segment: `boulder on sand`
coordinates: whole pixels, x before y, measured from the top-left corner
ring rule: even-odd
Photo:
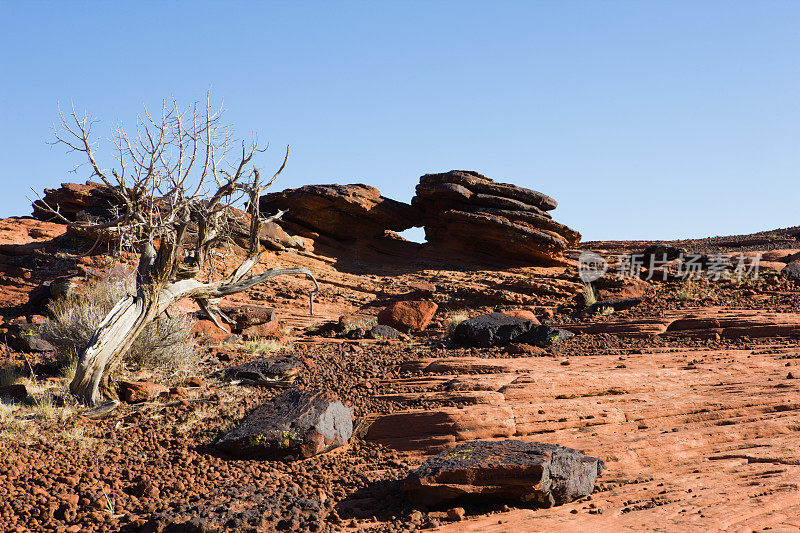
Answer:
[[[421,225],[419,211],[410,205],[383,197],[378,189],[362,184],[341,185],[332,184],[328,185],[309,185],[294,189],[263,195],[260,200],[260,209],[264,212],[274,213],[278,210],[286,211],[279,223],[287,229],[300,234],[319,233],[341,240],[378,237],[384,234],[385,230],[400,231]]]
[[[420,504],[433,506],[454,500],[478,497],[482,503],[488,499],[545,508],[563,504],[588,495],[593,491],[597,476],[603,472],[605,465],[602,460],[584,455],[579,451],[553,444],[531,443],[515,440],[497,441],[475,441],[461,444],[450,450],[430,458],[408,476],[404,488],[412,499]]]
[[[506,346],[530,331],[538,325],[538,321],[530,320],[511,316],[501,313],[490,313],[462,321],[454,330],[453,339],[456,343],[472,346],[481,347]]]
[[[239,426],[216,441],[216,447],[234,456],[244,458],[283,459],[294,459],[307,458],[347,443],[353,432],[352,409],[344,405],[334,393],[317,391],[302,391],[298,389],[289,389],[257,408],[241,422]]]
[[[438,308],[436,303],[429,301],[401,301],[393,304],[383,309],[378,315],[377,319],[379,324],[390,326],[402,332],[417,331],[421,331],[426,328],[435,314]]]

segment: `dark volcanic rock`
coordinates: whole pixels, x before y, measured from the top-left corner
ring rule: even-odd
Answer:
[[[492,313],[471,318],[463,321],[456,327],[452,339],[459,344],[481,347],[504,346],[516,341],[537,325],[534,321],[511,316],[501,313]]]
[[[24,384],[12,384],[10,385],[4,385],[0,386],[0,398],[9,398],[16,401],[22,400],[26,398],[28,394],[27,389]]]
[[[276,356],[268,358],[258,359],[236,366],[228,368],[223,371],[224,377],[229,380],[240,380],[257,385],[278,385],[291,383],[303,367],[302,362],[295,356]]]
[[[800,260],[796,260],[789,263],[781,272],[784,276],[791,280],[800,280]]]
[[[381,236],[385,230],[401,231],[421,224],[419,211],[407,204],[383,197],[378,189],[362,184],[350,185],[310,185],[295,189],[290,189],[262,196],[260,202],[260,210],[268,212],[287,210],[281,221],[291,223],[290,229],[311,231],[330,236],[340,240],[348,240]]]
[[[395,339],[399,338],[403,333],[390,326],[381,324],[377,325],[370,329],[366,336],[372,339]]]
[[[461,444],[446,452],[430,458],[418,468],[410,473],[404,487],[414,501],[426,505],[435,505],[462,498],[479,497],[481,501],[491,499],[541,507],[560,505],[591,494],[597,477],[606,468],[602,460],[585,456],[579,451],[557,445],[538,443],[530,443],[514,440],[499,441],[477,441]]]
[[[548,347],[560,341],[574,336],[574,333],[564,329],[556,328],[545,325],[539,325],[528,332],[518,337],[515,342],[525,343],[544,348]]]
[[[39,336],[37,326],[32,324],[25,324],[21,325],[12,325],[9,329],[9,334],[7,340],[8,344],[16,350],[23,352],[52,352],[57,349],[49,342]]]
[[[564,225],[554,221],[547,211],[555,208],[557,204],[553,199],[541,193],[509,184],[497,183],[475,171],[451,171],[446,173],[424,175],[420,180],[412,205],[420,209],[428,243],[463,252],[477,252],[490,256],[540,264],[559,264],[563,262],[561,255],[564,250],[580,241],[580,234]]]
[[[352,435],[352,409],[344,405],[333,393],[317,391],[303,391],[296,389],[289,389],[257,408],[241,422],[239,426],[219,439],[215,446],[233,455],[244,458],[289,459],[306,458],[346,444]]]

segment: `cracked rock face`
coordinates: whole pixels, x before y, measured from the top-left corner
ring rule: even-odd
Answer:
[[[298,389],[289,389],[258,407],[243,420],[239,426],[219,439],[215,446],[237,457],[271,459],[294,459],[307,458],[346,444],[353,432],[352,409],[344,405],[334,393],[317,391],[302,391]]]
[[[584,455],[576,450],[553,444],[531,443],[515,440],[497,441],[476,441],[464,443],[429,459],[418,468],[410,473],[404,488],[413,499],[422,504],[435,505],[470,496],[479,496],[483,499],[493,499],[538,507],[549,507],[563,504],[588,495],[593,491],[597,476],[604,470],[605,466],[602,460]]]

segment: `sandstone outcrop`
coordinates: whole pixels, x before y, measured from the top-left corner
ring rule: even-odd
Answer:
[[[461,251],[478,252],[538,264],[559,264],[563,250],[578,243],[581,237],[578,232],[553,220],[548,212],[556,208],[557,202],[545,194],[505,183],[498,183],[476,172],[455,170],[445,173],[423,175],[411,204],[421,211],[427,240],[431,244]]]
[[[33,216],[39,220],[61,222],[44,204],[58,211],[61,215],[71,221],[84,220],[110,220],[116,217],[115,211],[119,205],[119,201],[105,185],[88,181],[84,184],[68,183],[62,183],[59,189],[45,189],[43,199],[32,202]]]
[[[341,185],[331,184],[329,185],[310,185],[268,194],[261,197],[260,209],[264,212],[273,213],[279,210],[287,211],[282,218],[282,223],[288,230],[304,235],[322,234],[340,240],[351,240],[361,238],[371,238],[383,235],[386,230],[399,231],[420,225],[420,212],[410,205],[381,196],[380,191],[373,187],[362,184]]]
[[[800,313],[782,313],[708,307],[690,311],[669,311],[662,313],[662,317],[637,317],[585,323],[567,323],[560,327],[575,333],[586,333],[590,334],[603,333],[612,334],[622,337],[646,338],[655,335],[670,337],[687,337],[700,339],[719,338],[739,338],[792,337],[800,335]]]
[[[88,181],[84,184],[64,183],[57,189],[46,189],[43,198],[32,203],[33,217],[42,221],[63,222],[58,216],[54,215],[48,207],[56,210],[68,220],[94,223],[112,220],[118,216],[121,204],[108,187],[103,184]],[[276,222],[262,223],[259,236],[260,243],[270,250],[281,251],[290,248],[303,249],[305,245],[302,239],[288,235]],[[231,207],[230,228],[234,241],[245,247],[250,228],[249,213]],[[69,230],[78,236],[93,239],[97,236],[88,234],[80,228],[73,227]]]

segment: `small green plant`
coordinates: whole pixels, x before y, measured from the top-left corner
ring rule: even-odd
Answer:
[[[70,383],[74,377],[77,369],[78,363],[78,357],[73,357],[75,358],[70,359],[69,363],[61,369],[61,376],[66,383]]]
[[[587,308],[597,303],[597,298],[593,287],[590,283],[586,283],[581,293],[583,297],[584,303]]]
[[[52,420],[56,418],[58,413],[54,403],[53,395],[50,389],[46,389],[39,394],[33,396],[35,408],[34,414],[36,418],[47,420]]]
[[[248,444],[252,447],[267,446],[276,441],[280,448],[289,448],[302,439],[296,433],[289,431],[283,431],[273,437],[266,435],[260,435],[262,434],[251,436],[248,440]]]
[[[694,291],[694,287],[691,281],[687,281],[683,286],[677,293],[678,299],[682,301],[690,301],[695,299]]]
[[[597,315],[602,316],[606,316],[610,315],[614,313],[614,308],[610,306],[602,306],[597,310]]]
[[[103,495],[105,499],[106,504],[105,507],[106,512],[111,516],[115,516],[115,505],[111,500],[106,492],[104,486],[103,491]]]
[[[319,329],[319,325],[315,322],[311,322],[308,326],[307,328],[307,332],[309,333],[313,333],[317,331]]]

